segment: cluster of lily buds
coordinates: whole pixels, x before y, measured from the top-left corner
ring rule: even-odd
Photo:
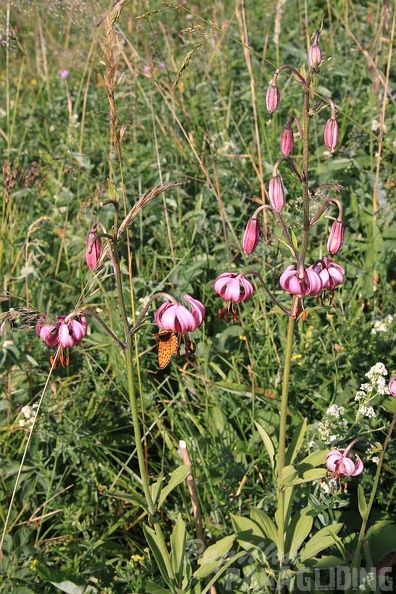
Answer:
[[[352,459],[349,452],[351,447],[345,449],[331,450],[326,457],[326,463],[327,469],[337,477],[342,475],[349,476],[356,476],[362,473],[364,466],[362,461],[358,455],[354,454],[355,461]]]
[[[325,257],[311,266],[305,267],[303,271],[298,270],[295,265],[290,265],[285,269],[280,278],[280,284],[283,290],[299,297],[317,295],[323,290],[333,291],[338,286],[342,284],[344,280],[345,270],[339,265],[335,263],[328,257]]]
[[[158,308],[154,315],[155,324],[163,331],[169,331],[181,334],[192,332],[200,326],[203,320],[205,313],[205,307],[200,301],[187,294],[184,297],[185,301],[189,303],[190,309],[179,303],[165,302]]]
[[[67,316],[57,316],[57,322],[51,322],[46,320],[46,314],[44,314],[38,321],[36,325],[36,334],[50,347],[59,346],[63,348],[71,348],[80,342],[87,335],[87,322],[85,316],[81,315],[76,316],[66,322]]]
[[[289,265],[282,274],[280,278],[280,284],[283,290],[299,297],[302,297],[310,295],[318,295],[322,288],[322,282],[318,273],[311,267],[304,267],[303,273],[296,268],[296,265]]]
[[[87,236],[85,252],[85,256],[86,262],[88,266],[91,270],[95,270],[100,260],[101,255],[102,251],[102,244],[101,239],[97,232],[97,228],[95,224],[91,229]]]
[[[230,308],[233,314],[233,320],[236,321],[237,317],[237,313],[235,307],[236,303],[247,300],[253,295],[254,291],[253,287],[249,280],[243,275],[229,272],[225,272],[217,277],[214,283],[214,291],[226,301],[225,307],[219,310],[219,317],[221,318],[225,316],[228,319]]]

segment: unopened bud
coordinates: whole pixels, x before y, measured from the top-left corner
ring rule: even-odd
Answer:
[[[277,212],[281,212],[284,206],[285,200],[284,188],[283,185],[282,178],[277,174],[270,179],[269,186],[269,197],[272,208]]]
[[[322,53],[320,48],[318,44],[314,42],[309,49],[309,61],[311,68],[317,68],[320,64],[322,60]]]
[[[293,151],[294,143],[294,135],[292,130],[290,127],[286,126],[283,131],[281,137],[281,152],[286,156],[287,156]]]
[[[339,128],[337,120],[332,117],[327,120],[324,131],[324,142],[327,148],[333,153],[337,145],[339,136]]]
[[[266,102],[267,110],[271,113],[272,113],[277,109],[280,99],[280,91],[278,87],[274,84],[271,84],[267,90],[266,98]]]
[[[260,224],[258,219],[252,216],[248,221],[244,232],[243,239],[242,243],[245,254],[248,255],[254,251],[257,245],[259,239],[260,233]]]
[[[101,239],[97,232],[96,233],[96,228],[92,228],[87,237],[85,254],[86,262],[88,266],[91,270],[95,270],[99,262],[102,250],[102,244]]]
[[[327,243],[327,249],[329,253],[333,255],[339,252],[342,246],[344,238],[344,223],[339,220],[335,220],[332,224],[330,232]]]

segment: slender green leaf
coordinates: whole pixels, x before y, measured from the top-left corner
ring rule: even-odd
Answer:
[[[286,552],[290,560],[295,560],[298,551],[312,529],[313,521],[313,513],[311,507],[307,506],[294,514],[286,533]]]
[[[319,553],[335,544],[335,539],[333,535],[337,535],[343,526],[343,523],[336,523],[323,528],[314,534],[314,535],[306,544],[302,550],[299,557],[300,561],[303,562],[314,557]]]
[[[185,480],[188,475],[190,471],[190,467],[187,465],[181,465],[172,472],[170,476],[170,479],[166,487],[163,488],[160,495],[158,503],[158,509],[160,509],[162,505],[165,501],[170,492],[177,486]]]
[[[228,553],[235,539],[234,534],[223,538],[206,549],[200,561],[200,566],[193,576],[199,579],[203,578],[214,572],[222,562],[222,558]]]
[[[275,524],[271,518],[261,510],[256,508],[252,508],[250,514],[252,520],[258,524],[266,538],[277,544],[277,528]]]
[[[285,460],[285,464],[288,465],[293,464],[296,457],[299,452],[304,439],[307,428],[307,421],[305,418],[294,430],[294,434],[291,442],[287,450]]]
[[[171,552],[170,557],[173,569],[178,585],[181,586],[183,579],[183,559],[185,554],[186,536],[186,525],[182,518],[181,514],[179,514],[170,538],[171,548]]]
[[[270,437],[264,428],[257,422],[255,422],[256,427],[266,448],[270,461],[272,469],[274,470],[275,468],[275,449],[272,441]]]
[[[151,484],[150,487],[151,496],[154,504],[156,504],[161,488],[164,479],[163,475],[160,475],[157,480],[157,481]]]
[[[231,514],[231,519],[240,545],[247,550],[251,549],[252,546],[260,548],[261,550],[265,548],[267,543],[266,541],[267,537],[262,528],[254,521],[246,517]]]
[[[143,525],[143,529],[145,536],[147,542],[155,558],[158,567],[164,580],[170,588],[174,577],[170,571],[171,566],[170,559],[169,555],[163,546],[158,546],[158,537],[155,531],[150,527]]]
[[[358,506],[359,512],[363,520],[366,517],[367,513],[367,504],[365,498],[363,487],[359,483],[357,491],[358,499]]]

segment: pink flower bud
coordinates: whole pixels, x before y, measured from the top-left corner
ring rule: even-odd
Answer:
[[[327,148],[333,153],[337,145],[339,136],[339,128],[337,120],[334,118],[329,118],[325,124],[324,135],[324,142]]]
[[[342,246],[344,238],[344,223],[338,220],[334,220],[332,224],[330,232],[327,243],[327,249],[329,253],[333,255],[339,252]]]
[[[285,200],[284,189],[283,185],[282,178],[277,174],[270,179],[269,186],[269,197],[272,208],[277,212],[281,212],[284,206]]]
[[[318,44],[314,43],[315,44],[312,44],[309,50],[309,61],[311,68],[317,68],[320,64],[322,60],[322,55],[321,50]]]
[[[266,98],[266,102],[267,110],[271,113],[273,113],[277,109],[280,99],[280,91],[276,84],[271,84],[267,90]]]
[[[99,262],[102,250],[102,244],[100,236],[96,233],[96,228],[95,226],[88,234],[86,242],[86,247],[85,254],[86,262],[88,266],[91,270],[95,270]]]
[[[396,376],[394,376],[390,379],[389,386],[389,390],[390,394],[394,397],[396,397]]]
[[[286,156],[287,156],[293,151],[294,143],[294,135],[292,130],[290,127],[286,126],[283,131],[281,137],[281,152]]]
[[[254,251],[257,245],[259,239],[260,233],[260,224],[258,219],[252,216],[248,221],[244,232],[243,239],[242,243],[244,252],[248,255]]]

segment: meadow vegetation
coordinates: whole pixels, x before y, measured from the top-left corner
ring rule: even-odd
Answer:
[[[105,0],[3,0],[0,4],[0,148],[2,165],[0,259],[0,516],[1,520],[0,591],[18,594],[67,592],[76,594],[173,593],[299,591],[295,577],[299,562],[324,573],[333,566],[393,567],[395,550],[395,446],[390,439],[384,457],[381,452],[396,408],[396,401],[383,386],[396,371],[395,73],[391,69],[396,19],[394,2],[300,0],[251,2],[236,0],[163,3],[159,0],[120,1],[118,12]],[[342,202],[345,234],[342,251],[333,258],[346,269],[344,283],[323,299],[310,296],[296,316],[286,417],[290,464],[322,452],[312,480],[293,477],[283,488],[290,490],[296,518],[310,517],[293,528],[285,544],[299,548],[322,529],[339,525],[324,551],[296,555],[283,587],[274,562],[257,547],[255,528],[278,510],[280,489],[271,462],[271,442],[277,453],[288,316],[269,299],[260,282],[249,276],[256,294],[235,306],[235,315],[217,315],[224,304],[212,285],[220,273],[257,270],[280,304],[290,309],[290,297],[279,285],[280,275],[292,260],[290,250],[267,211],[259,215],[264,232],[253,254],[245,255],[241,241],[247,220],[268,198],[268,183],[280,151],[280,138],[289,116],[301,112],[302,89],[290,72],[279,81],[281,100],[275,113],[267,112],[266,93],[276,67],[291,63],[304,77],[309,70],[308,53],[315,31],[321,29],[322,64],[315,76],[315,94],[332,97],[336,105],[340,136],[334,154],[323,144],[323,128],[331,112],[322,110],[311,120],[309,188],[312,213],[333,190]],[[178,442],[185,440],[192,463],[205,544],[212,553],[200,566],[197,527],[185,474],[174,475],[174,486],[153,515],[146,503],[131,414],[129,359],[97,320],[98,315],[123,342],[126,331],[113,259],[108,256],[92,271],[85,260],[87,234],[99,221],[111,235],[117,210],[120,230],[118,266],[127,320],[132,327],[150,305],[130,339],[144,464],[151,487],[162,476],[162,488],[183,464]],[[186,293],[205,304],[206,316],[192,336],[197,351],[183,345],[162,370],[158,363],[154,294],[168,292],[181,304]],[[53,367],[48,359],[53,352],[34,331],[41,315],[64,316],[87,307],[88,334],[69,351],[70,365]],[[354,448],[365,469],[356,477],[329,477],[325,464],[326,451],[347,447],[357,437]],[[294,242],[299,233],[302,204],[301,183],[288,171],[281,169],[287,193],[283,216]],[[310,231],[309,260],[325,257],[328,228],[338,213],[330,209]],[[172,545],[174,577],[169,582],[154,541],[159,524],[168,550]],[[295,134],[295,160],[302,167],[302,149]],[[122,221],[136,204],[132,222],[122,228]],[[301,526],[301,543],[292,541]],[[101,241],[111,251],[111,237]],[[359,591],[372,591],[367,581]]]

